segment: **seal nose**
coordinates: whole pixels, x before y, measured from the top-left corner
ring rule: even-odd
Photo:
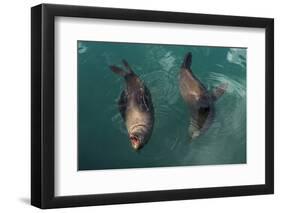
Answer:
[[[140,148],[141,147],[137,144],[133,144],[132,142],[132,148],[136,151],[138,151]]]

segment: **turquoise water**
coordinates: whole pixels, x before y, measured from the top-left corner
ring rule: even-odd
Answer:
[[[179,166],[225,164],[235,164],[246,163],[246,48],[238,48],[170,45],[120,43],[85,41],[78,41],[78,162],[79,170],[86,170],[132,168]],[[113,64],[122,67],[121,59],[126,59],[134,71],[145,83],[151,92],[155,113],[155,121],[152,135],[148,143],[138,152],[133,151],[130,144],[125,126],[118,109],[117,103],[121,92],[125,85],[124,79],[112,72],[108,66]],[[188,108],[180,95],[178,75],[183,58],[187,52],[192,52],[193,57],[192,68],[193,72],[207,88],[211,89],[221,83],[228,83],[227,92],[215,103],[216,115],[212,124],[206,132],[191,142],[188,135],[188,128],[190,116]]]

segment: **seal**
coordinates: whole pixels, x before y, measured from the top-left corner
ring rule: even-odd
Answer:
[[[215,108],[214,104],[225,92],[229,84],[224,83],[216,87],[211,91],[208,91],[206,88],[194,74],[191,69],[192,59],[192,55],[189,51],[185,56],[182,65],[181,65],[179,82],[180,92],[182,97],[187,104],[190,110],[191,116],[189,128],[189,134],[192,140],[197,137],[207,130],[210,126],[212,122],[215,115]]]
[[[123,69],[114,65],[111,65],[110,68],[113,72],[121,76],[125,79],[126,87],[122,92],[119,99],[118,103],[119,111],[125,123],[128,133],[132,148],[135,150],[139,150],[147,143],[150,138],[153,129],[154,121],[154,110],[151,96],[150,92],[143,82],[134,72],[131,68],[126,60],[122,60],[123,63],[126,69],[126,71]]]

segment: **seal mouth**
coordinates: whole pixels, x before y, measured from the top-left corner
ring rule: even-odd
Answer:
[[[130,139],[132,147],[134,150],[137,150],[141,148],[141,143],[138,137],[133,135],[129,137],[131,138]]]

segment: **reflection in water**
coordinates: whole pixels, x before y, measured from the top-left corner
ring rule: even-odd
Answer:
[[[78,44],[78,53],[81,54],[85,53],[87,50],[88,49],[87,46],[83,45],[82,41],[81,43],[80,41]]]
[[[244,68],[245,68],[246,64],[246,54],[245,49],[237,48],[230,48],[230,49],[227,54],[227,60],[232,63],[237,64]]]

